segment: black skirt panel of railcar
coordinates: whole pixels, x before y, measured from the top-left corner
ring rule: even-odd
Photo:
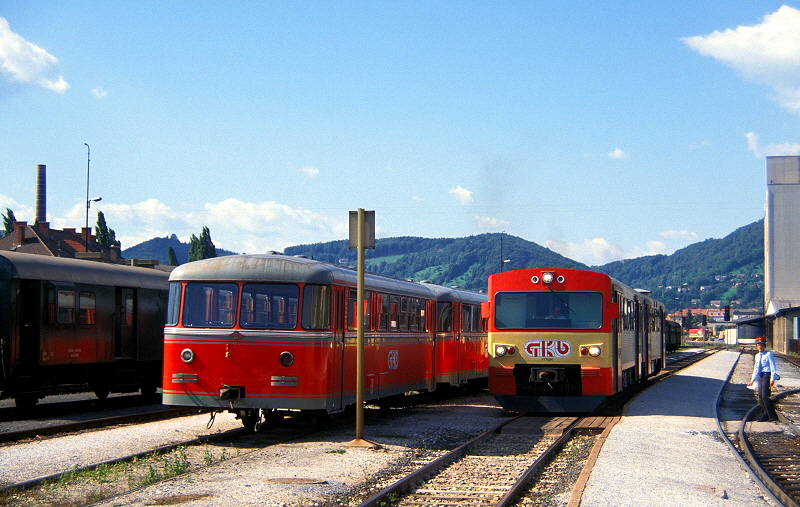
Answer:
[[[54,258],[38,255],[2,252],[0,256],[0,349],[0,388],[3,397],[14,397],[19,405],[29,405],[49,394],[93,389],[100,398],[111,392],[134,392],[153,393],[160,384],[163,332],[166,313],[168,274],[154,269],[105,264],[82,260]]]

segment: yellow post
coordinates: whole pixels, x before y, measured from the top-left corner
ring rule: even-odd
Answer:
[[[365,211],[362,207],[358,209],[357,258],[357,342],[356,395],[356,438],[345,445],[352,446],[369,447],[378,448],[377,444],[363,439],[364,427],[364,311],[364,278],[365,264],[364,260],[365,248]]]

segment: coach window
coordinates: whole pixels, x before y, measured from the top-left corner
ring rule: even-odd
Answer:
[[[391,331],[398,331],[400,308],[400,300],[399,296],[390,296],[390,321],[389,323]]]
[[[57,293],[57,302],[56,321],[61,324],[74,323],[75,317],[75,310],[76,304],[75,292],[70,290],[59,290]]]
[[[123,310],[124,312],[123,324],[127,326],[133,326],[134,322],[134,307],[135,301],[133,295],[125,295],[124,306]]]
[[[234,323],[234,318],[238,288],[235,283],[211,283],[193,282],[186,285],[184,298],[183,325],[187,327],[204,327],[219,328],[232,327]]]
[[[302,324],[303,328],[316,330],[329,329],[330,307],[330,287],[323,285],[306,285],[303,290],[302,315]]]
[[[439,302],[437,305],[437,332],[448,332],[452,331],[452,304],[448,302]]]
[[[95,319],[96,297],[95,293],[89,292],[81,292],[79,296],[79,323],[85,325],[95,325]]]
[[[296,285],[274,284],[261,284],[249,283],[243,285],[240,309],[240,326],[244,328],[292,329],[296,326],[297,318],[296,312],[299,289]]]

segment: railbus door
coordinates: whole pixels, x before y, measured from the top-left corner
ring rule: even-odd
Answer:
[[[642,355],[641,361],[642,375],[643,380],[651,375],[649,358],[650,354],[650,328],[651,324],[650,320],[651,318],[650,313],[651,309],[649,304],[643,302],[642,307],[642,330],[641,337],[642,341],[641,345]]]
[[[114,330],[114,358],[118,360],[134,359],[136,351],[135,349],[136,317],[135,289],[118,287],[116,290],[116,306]]]
[[[355,290],[349,290],[352,296],[349,301],[346,287],[332,286],[331,323],[332,336],[331,349],[331,378],[330,393],[332,405],[332,411],[337,412],[342,410],[343,398],[343,362],[345,331],[348,325],[348,302],[355,305],[357,296]]]

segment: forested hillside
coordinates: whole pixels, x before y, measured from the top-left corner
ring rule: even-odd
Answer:
[[[732,301],[740,301],[735,307],[761,308],[763,303],[764,265],[764,221],[760,220],[736,230],[723,239],[710,239],[690,245],[668,256],[662,255],[650,256],[615,262],[594,268],[632,286],[652,290],[655,297],[670,307],[684,307],[694,299],[699,300],[699,307],[705,307],[713,300],[721,300],[725,306]]]
[[[720,300],[724,306],[734,301],[735,308],[761,308],[763,297],[763,219],[738,229],[723,239],[708,239],[677,251],[671,255],[656,255],[614,262],[605,265],[589,267],[565,257],[535,243],[503,233],[485,234],[463,238],[437,238],[402,237],[377,239],[376,248],[365,251],[366,269],[371,272],[403,279],[424,280],[448,286],[452,285],[474,290],[486,290],[488,276],[501,270],[533,268],[563,268],[590,269],[605,273],[633,287],[651,290],[656,298],[665,303],[670,310],[685,306],[707,307],[712,300]],[[303,255],[317,260],[341,265],[356,266],[357,252],[348,248],[348,240],[295,246],[285,249],[285,255]],[[165,264],[167,248],[172,246],[180,263],[186,262],[190,244],[180,242],[175,235],[167,238],[157,238],[123,251],[124,258],[154,258]],[[217,248],[218,256],[233,253]]]

